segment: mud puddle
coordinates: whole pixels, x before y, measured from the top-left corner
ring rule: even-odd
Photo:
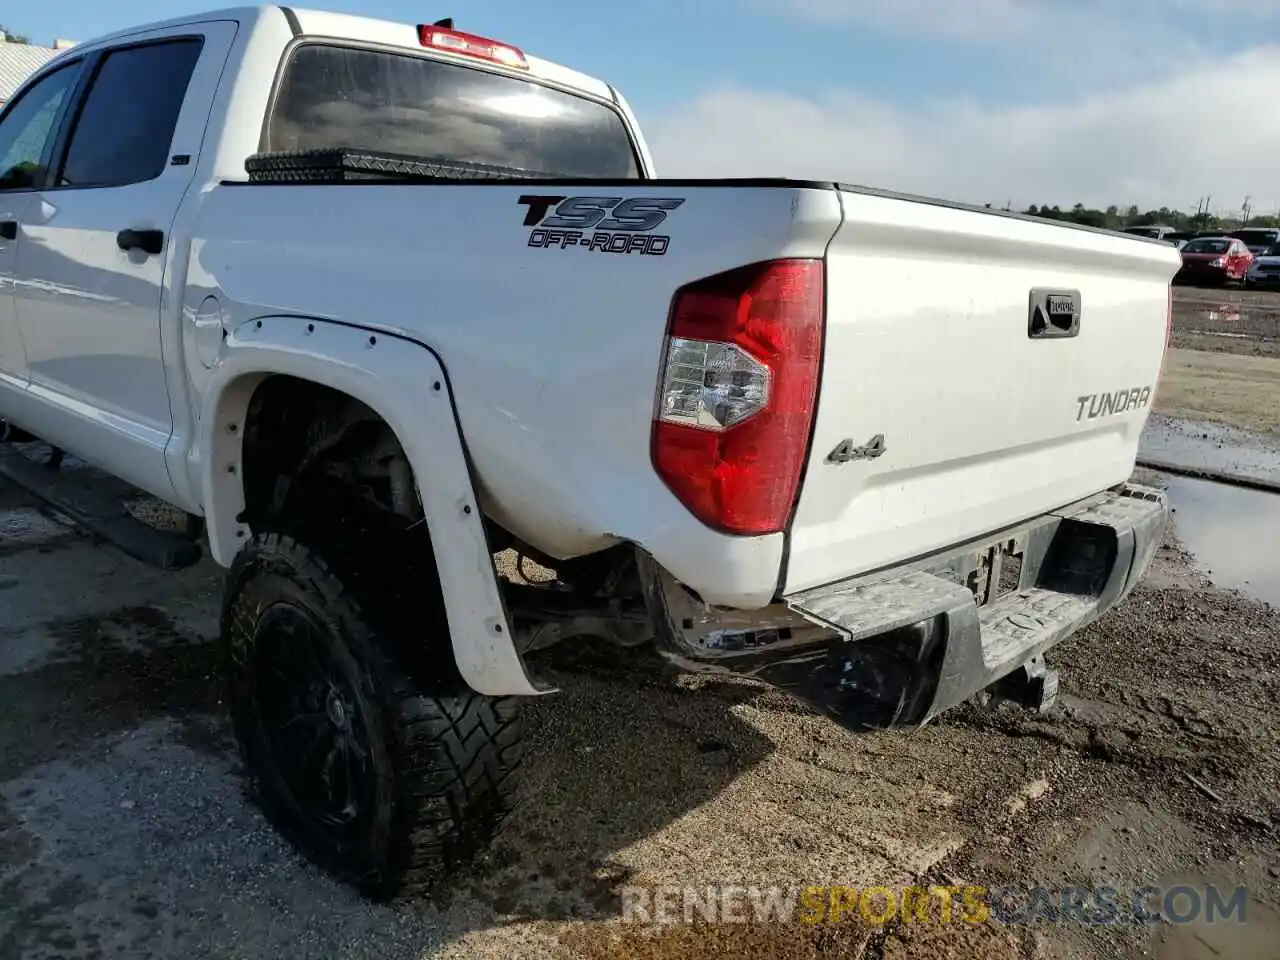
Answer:
[[[1280,438],[1209,422],[1151,415],[1141,438],[1140,456],[1147,459],[1184,467],[1223,471],[1255,479],[1280,482]]]
[[[1247,897],[1236,913],[1222,912],[1227,915],[1211,921],[1204,913],[1174,924],[1163,924],[1154,933],[1147,947],[1156,960],[1216,960],[1220,958],[1280,958],[1280,912],[1253,897]],[[1161,878],[1156,885],[1165,890],[1182,888],[1185,892],[1180,895],[1187,904],[1171,903],[1176,909],[1185,909],[1197,892],[1216,889],[1225,900],[1239,887],[1237,879],[1224,874],[1209,876],[1192,872],[1175,874]]]
[[[1276,322],[1280,312],[1274,302],[1260,302],[1254,298],[1210,297],[1194,297],[1180,292],[1175,294],[1174,321],[1184,332],[1253,337],[1274,337]]]
[[[1242,311],[1228,304],[1224,304],[1219,307],[1202,311],[1201,318],[1208,323],[1239,323],[1242,318]]]
[[[1165,485],[1175,513],[1178,538],[1216,585],[1241,592],[1280,607],[1280,556],[1273,547],[1280,542],[1280,496],[1212,482],[1181,477],[1168,477]]]

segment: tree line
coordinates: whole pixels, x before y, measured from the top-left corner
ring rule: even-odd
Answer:
[[[1220,217],[1203,211],[1192,213],[1164,207],[1143,212],[1135,204],[1123,209],[1114,205],[1101,209],[1088,208],[1079,203],[1065,210],[1056,205],[1031,205],[1023,212],[1031,216],[1117,230],[1133,226],[1161,225],[1184,231],[1201,230],[1234,229],[1242,226],[1280,228],[1280,217],[1269,215],[1251,216],[1244,224],[1239,217]]]

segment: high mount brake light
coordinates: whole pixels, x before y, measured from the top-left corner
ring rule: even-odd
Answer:
[[[690,283],[676,292],[668,325],[667,348],[651,442],[651,457],[657,473],[687,508],[710,527],[737,535],[761,535],[784,530],[791,516],[805,464],[814,417],[824,329],[824,276],[822,260],[792,259],[755,264]]]
[[[438,25],[419,24],[417,28],[421,46],[486,60],[510,67],[521,69],[528,69],[527,59],[521,50],[513,46],[475,35],[454,30]]]

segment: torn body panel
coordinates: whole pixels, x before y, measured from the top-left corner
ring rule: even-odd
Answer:
[[[752,676],[789,691],[850,726],[918,725],[1023,669],[1038,683],[1040,701],[1051,701],[1055,679],[1041,670],[1043,654],[1125,598],[1148,569],[1167,523],[1168,505],[1162,492],[1128,484],[984,538],[911,563],[786,596],[785,603],[757,613],[732,642],[726,641],[727,620],[715,631],[691,616],[681,587],[659,574],[647,580],[658,636],[668,656],[685,667]]]

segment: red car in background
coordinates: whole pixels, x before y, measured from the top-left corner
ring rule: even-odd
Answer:
[[[1174,279],[1174,283],[1189,284],[1222,285],[1230,281],[1242,281],[1252,264],[1254,257],[1242,240],[1231,237],[1202,237],[1189,240],[1181,247],[1182,265]]]

